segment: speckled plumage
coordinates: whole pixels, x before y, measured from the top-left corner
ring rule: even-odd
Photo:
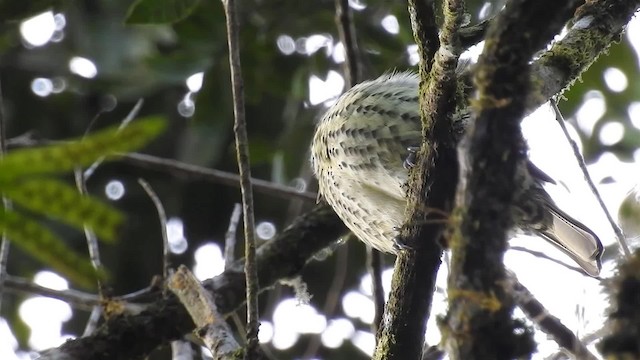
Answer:
[[[421,126],[418,101],[418,77],[412,73],[395,73],[358,84],[343,94],[329,109],[318,124],[311,146],[311,163],[319,182],[319,192],[356,236],[373,247],[385,252],[395,253],[393,238],[397,235],[397,228],[403,225],[406,200],[403,188],[408,178],[408,172],[403,165],[407,152],[407,148],[421,144]],[[530,164],[526,177],[536,179],[525,193],[525,197],[534,201],[523,201],[516,211],[516,223],[525,231],[537,233],[568,254],[593,277],[599,273],[602,247],[596,235],[587,228],[558,209],[540,185],[541,181],[548,181],[546,175]]]

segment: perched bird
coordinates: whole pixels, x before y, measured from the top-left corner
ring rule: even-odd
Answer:
[[[311,146],[311,163],[319,182],[319,193],[328,202],[350,230],[364,242],[383,252],[397,253],[393,240],[397,235],[397,229],[403,225],[406,196],[403,187],[408,179],[408,171],[405,167],[409,148],[419,146],[422,140],[418,98],[418,88],[419,80],[416,74],[405,72],[385,75],[377,79],[360,83],[344,93],[328,110],[318,124]],[[530,162],[527,166],[532,185],[516,203],[514,217],[517,227],[528,233],[534,233],[544,238],[568,255],[590,276],[598,276],[601,266],[602,244],[596,235],[588,228],[558,208],[542,187],[544,181],[554,181]],[[468,116],[457,120],[463,130]]]

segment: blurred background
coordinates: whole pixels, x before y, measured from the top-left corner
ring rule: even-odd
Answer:
[[[232,128],[233,120],[224,14],[221,2],[194,2],[195,10],[179,22],[153,25],[124,25],[132,0],[0,2],[0,78],[7,131],[13,148],[33,141],[66,139],[121,122],[142,99],[139,116],[158,115],[167,119],[170,129],[141,152],[237,174]],[[316,121],[346,86],[341,72],[345,54],[337,34],[334,1],[279,1],[245,0],[239,2],[241,29],[240,39],[253,177],[305,191],[317,190],[308,165],[308,147]],[[127,213],[127,222],[117,245],[101,245],[101,257],[111,276],[109,285],[117,296],[148,287],[153,276],[163,273],[161,229],[155,207],[136,180],[142,178],[149,182],[166,208],[173,263],[189,265],[202,280],[222,272],[224,239],[234,204],[240,202],[239,188],[176,176],[172,173],[145,169],[124,160],[102,164],[88,182],[89,192]],[[367,359],[373,351],[371,281],[365,270],[366,250],[357,240],[348,242],[308,266],[302,274],[312,298],[303,304],[289,287],[280,285],[260,296],[262,344],[277,359]],[[623,203],[623,222],[630,237],[639,236],[636,184],[640,175],[640,83],[639,70],[640,22],[636,17],[619,44],[612,46],[568,92],[560,105],[610,211],[616,218]],[[544,304],[582,337],[601,329],[607,301],[601,282],[531,253],[537,251],[571,265],[571,261],[539,239],[521,236],[511,244],[531,251],[511,250],[505,261]],[[523,124],[531,146],[531,158],[560,182],[554,193],[559,202],[598,233],[608,249],[602,277],[611,276],[617,253],[613,232],[585,184],[552,112],[546,105]],[[47,297],[4,291],[0,316],[0,359],[29,359],[37,351],[61,344],[65,339],[81,335],[89,313]],[[416,69],[417,57],[405,1],[351,0],[366,79],[394,70]],[[313,202],[255,193],[257,233],[261,242],[270,240],[297,216],[312,206]],[[8,272],[47,287],[62,289],[74,286],[13,246],[10,255]],[[445,312],[446,265],[439,274],[439,286],[426,340],[434,345],[440,340],[434,316]],[[472,24],[495,14],[504,1],[466,1]],[[84,234],[50,223],[75,251],[87,254]],[[539,359],[554,355],[558,348],[539,333]],[[383,278],[388,292],[393,258],[386,257]],[[151,358],[169,359],[168,349],[159,349]],[[481,48],[477,47],[465,57],[473,57]]]

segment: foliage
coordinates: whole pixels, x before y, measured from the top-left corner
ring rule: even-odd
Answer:
[[[110,128],[67,143],[12,151],[0,161],[0,189],[6,198],[17,207],[18,212],[5,209],[0,216],[0,228],[10,240],[31,255],[60,272],[79,285],[90,287],[96,274],[94,268],[88,260],[72,251],[56,234],[32,218],[36,215],[54,218],[61,222],[80,230],[87,227],[96,233],[99,238],[105,241],[112,242],[116,240],[118,230],[123,220],[122,214],[113,208],[92,197],[82,195],[70,185],[44,176],[68,172],[77,167],[88,166],[106,156],[137,149],[156,136],[164,127],[164,122],[158,118],[138,121],[123,129]],[[106,273],[98,273],[98,277],[104,277]]]

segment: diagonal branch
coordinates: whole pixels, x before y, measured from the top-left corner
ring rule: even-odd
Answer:
[[[565,37],[556,43],[533,62],[531,71],[532,75],[532,83],[537,87],[529,93],[526,104],[529,111],[533,111],[553,97],[567,89],[610,47],[612,43],[620,41],[621,34],[628,23],[640,7],[640,0],[599,0],[597,1],[588,1],[577,10]]]
[[[506,290],[511,294],[518,306],[530,320],[534,322],[543,332],[547,334],[559,345],[574,356],[576,359],[591,360],[597,359],[586,347],[574,333],[568,328],[556,317],[549,313],[545,308],[524,285],[520,283],[515,274],[509,272],[507,280],[505,283]]]
[[[194,329],[194,325],[187,312],[175,297],[171,296],[166,298],[159,298],[145,310],[136,315],[120,315],[111,318],[91,336],[68,341],[59,347],[42,352],[40,360],[52,359],[79,360],[89,359],[96,360],[125,359],[139,358],[147,355],[158,346],[180,338]],[[274,240],[261,246],[257,252],[257,262],[259,281],[262,291],[269,289],[280,279],[293,277],[300,272],[305,265],[315,254],[329,246],[336,239],[347,231],[343,224],[328,205],[318,205],[314,209],[298,218]],[[220,276],[204,281],[204,287],[215,294],[215,301],[221,314],[227,315],[245,303],[245,280],[243,275],[244,259],[239,259]],[[130,341],[135,335],[135,342]]]

